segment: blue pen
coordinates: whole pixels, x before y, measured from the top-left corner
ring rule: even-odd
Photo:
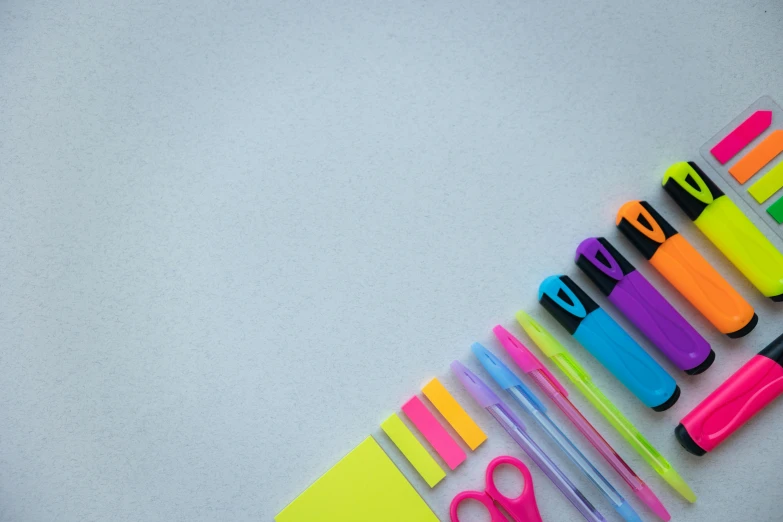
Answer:
[[[605,518],[596,509],[530,436],[523,422],[484,382],[458,361],[452,361],[451,366],[452,371],[472,398],[494,418],[506,432],[523,450],[529,457],[583,516],[588,522],[606,522]]]
[[[501,361],[492,353],[479,343],[473,343],[472,351],[486,370],[497,384],[510,394],[544,431],[605,496],[624,520],[631,522],[642,522],[630,504],[624,498],[577,448],[574,444],[546,414],[546,407],[530,389]]]
[[[658,412],[665,411],[676,403],[680,395],[680,390],[673,378],[627,334],[623,328],[618,324],[577,285],[567,276],[551,276],[543,281],[539,288],[539,302],[563,327],[628,389],[647,406]]]

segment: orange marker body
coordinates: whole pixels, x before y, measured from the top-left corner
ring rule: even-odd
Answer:
[[[721,332],[733,338],[742,337],[754,328],[758,319],[752,307],[709,263],[702,255],[646,202],[632,201],[622,207],[617,216],[617,226],[663,276]]]

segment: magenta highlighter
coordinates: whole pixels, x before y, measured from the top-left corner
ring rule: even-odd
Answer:
[[[715,354],[709,344],[649,282],[633,265],[629,262],[604,238],[588,238],[578,246],[576,256],[576,264],[595,284],[599,289],[671,362],[691,376],[704,372],[714,362]]]
[[[783,394],[783,335],[781,335],[732,375],[688,414],[682,420],[675,430],[675,434],[682,447],[694,455],[701,456],[714,449],[738,429],[780,395]]]

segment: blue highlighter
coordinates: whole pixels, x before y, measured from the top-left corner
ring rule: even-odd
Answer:
[[[539,286],[539,302],[570,334],[644,404],[659,413],[672,407],[677,401],[680,395],[680,389],[673,378],[618,324],[569,277],[560,275],[547,277]]]

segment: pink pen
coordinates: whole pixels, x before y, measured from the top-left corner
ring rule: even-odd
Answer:
[[[568,398],[568,392],[554,376],[526,346],[503,327],[498,325],[492,329],[505,350],[514,361],[557,406],[595,448],[630,487],[635,494],[660,518],[665,521],[670,521],[670,515],[659,499],[618,454],[572,403]]]

